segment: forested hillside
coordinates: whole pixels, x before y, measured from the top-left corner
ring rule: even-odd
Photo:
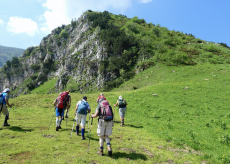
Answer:
[[[12,60],[13,57],[17,57],[21,56],[24,50],[24,49],[15,48],[11,47],[8,47],[0,46],[0,67],[2,67],[7,61],[8,60]]]

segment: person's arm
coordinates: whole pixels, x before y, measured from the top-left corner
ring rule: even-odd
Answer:
[[[127,105],[128,105],[126,101],[125,99],[126,106]]]
[[[115,108],[118,104],[118,100],[115,105],[114,103],[114,106]]]
[[[98,110],[96,113],[91,115],[92,118],[94,118],[98,116],[99,112]]]
[[[12,104],[11,106],[6,98],[5,100],[6,104],[11,108],[12,106]]]
[[[56,98],[55,101],[53,103],[54,106],[56,106],[57,100]]]
[[[78,105],[77,103],[75,111],[75,116],[78,108]]]
[[[89,103],[87,101],[87,108],[88,106],[87,112],[90,113],[91,111]]]

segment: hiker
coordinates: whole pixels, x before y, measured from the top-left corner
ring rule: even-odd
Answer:
[[[121,125],[119,126],[123,127],[124,123],[124,119],[126,110],[126,105],[128,105],[125,99],[122,98],[122,96],[119,96],[119,98],[116,103],[115,105],[114,103],[114,107],[119,106],[119,113],[121,121]]]
[[[67,92],[64,92],[60,93],[60,94],[58,98],[57,97],[53,104],[55,106],[56,110],[56,131],[60,131],[58,130],[61,129],[62,116],[64,116],[64,110],[67,106],[68,108],[68,94]]]
[[[98,105],[96,109],[95,114],[92,114],[91,117],[93,118],[99,116],[98,121],[97,129],[97,133],[99,137],[99,142],[100,148],[98,152],[96,153],[102,156],[104,155],[103,153],[104,139],[105,137],[105,142],[107,143],[108,155],[108,156],[112,156],[112,150],[109,137],[107,137],[112,135],[113,125],[113,113],[112,108],[107,100],[102,100]]]
[[[95,102],[99,103],[99,101],[106,100],[106,98],[105,98],[103,93],[101,93],[97,99],[97,101]]]
[[[68,114],[71,104],[71,95],[70,97],[69,91],[65,91],[68,93],[68,105],[66,109],[63,110],[66,111],[65,118],[68,118]],[[62,120],[64,120],[64,116],[63,115]],[[65,113],[65,112],[64,111],[64,113]]]
[[[76,128],[76,132],[75,133],[78,137],[79,133],[79,125],[81,122],[81,140],[85,140],[86,139],[84,135],[85,131],[86,117],[88,112],[89,114],[91,111],[89,104],[87,101],[87,97],[85,96],[83,96],[82,100],[77,103],[75,111]]]
[[[9,104],[9,97],[10,89],[8,88],[6,88],[1,95],[1,97],[0,97],[2,100],[0,112],[1,115],[1,111],[5,116],[5,120],[3,124],[3,126],[9,126],[11,125],[7,123],[8,118],[9,116],[9,112],[6,105],[11,108],[13,106]]]

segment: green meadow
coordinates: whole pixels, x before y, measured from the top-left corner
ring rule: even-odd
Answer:
[[[0,162],[5,163],[116,163],[222,163],[230,163],[229,145],[230,143],[230,115],[229,88],[230,78],[229,74],[230,68],[229,64],[212,64],[206,63],[193,66],[167,66],[159,64],[140,73],[130,80],[109,92],[103,92],[112,106],[121,94],[128,102],[127,113],[124,127],[120,127],[118,108],[115,109],[115,114],[114,129],[111,138],[113,153],[112,157],[107,157],[107,150],[104,149],[105,156],[101,157],[96,154],[99,147],[98,137],[96,133],[97,123],[97,119],[94,119],[90,138],[90,143],[89,152],[87,154],[89,139],[88,121],[86,127],[86,140],[82,141],[79,136],[74,135],[75,125],[71,140],[70,136],[73,123],[75,104],[82,98],[83,94],[71,93],[72,102],[66,131],[66,118],[62,123],[62,129],[56,133],[55,128],[55,116],[48,131],[48,127],[54,111],[52,104],[58,94],[44,94],[45,90],[52,87],[54,83],[52,80],[35,89],[31,94],[23,95],[9,101],[15,105],[10,112],[10,127],[4,127],[0,132]],[[97,105],[96,100],[99,93],[86,94],[93,113]],[[3,121],[3,116],[1,116],[0,121]]]

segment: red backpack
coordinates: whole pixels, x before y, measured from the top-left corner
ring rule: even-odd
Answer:
[[[57,103],[56,108],[62,108],[62,109],[66,108],[66,107],[68,100],[68,93],[66,92],[62,92],[59,96],[57,100]]]
[[[101,105],[100,116],[100,118],[106,121],[110,121],[113,120],[113,114],[110,106],[108,101],[107,100],[103,100],[100,105]]]

